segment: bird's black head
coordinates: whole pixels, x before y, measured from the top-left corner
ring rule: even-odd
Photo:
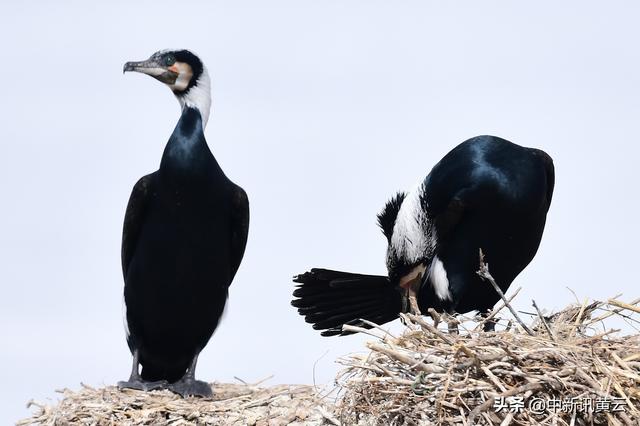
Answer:
[[[133,62],[127,62],[124,66],[123,72],[131,71],[140,72],[151,76],[169,86],[176,96],[187,92],[198,83],[204,72],[204,66],[201,60],[194,54],[187,50],[163,50],[153,54],[149,59],[143,61]]]

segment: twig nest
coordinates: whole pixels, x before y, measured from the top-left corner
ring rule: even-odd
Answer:
[[[640,415],[640,335],[620,335],[604,328],[603,320],[614,316],[636,323],[637,307],[616,301],[569,307],[550,317],[538,316],[528,327],[532,335],[512,323],[496,332],[481,332],[482,324],[464,328],[472,320],[462,318],[459,335],[449,334],[435,327],[423,317],[406,315],[404,319],[407,329],[399,338],[384,332],[377,342],[368,343],[371,352],[367,357],[353,356],[342,361],[348,366],[339,378],[343,396],[336,410],[337,416],[344,424],[381,425],[525,425],[635,424]]]
[[[35,408],[35,413],[31,418],[18,422],[18,426],[29,425],[173,425],[177,426],[194,425],[253,425],[258,426],[305,425],[324,425],[331,410],[323,411],[324,404],[319,400],[313,386],[281,385],[270,387],[214,383],[212,387],[215,395],[211,399],[197,398],[183,398],[168,391],[143,392],[134,390],[120,390],[112,386],[99,389],[84,386],[78,391],[64,390],[62,400],[54,406],[31,403]]]
[[[85,386],[77,392],[65,390],[61,401],[53,406],[34,403],[35,415],[17,424],[65,425],[74,424],[101,425],[243,425],[270,426],[289,425],[633,425],[640,419],[640,335],[619,333],[606,327],[610,319],[624,320],[633,327],[640,312],[639,299],[629,304],[616,300],[571,306],[546,318],[535,305],[537,316],[524,330],[521,318],[501,319],[497,332],[482,332],[483,324],[467,318],[458,318],[458,334],[450,334],[424,317],[404,314],[405,331],[398,338],[375,325],[377,340],[367,343],[370,353],[365,356],[352,356],[341,361],[347,366],[338,378],[341,398],[335,406],[319,396],[313,387],[281,385],[272,387],[224,384],[213,384],[214,397],[210,399],[182,398],[167,391],[142,392],[111,387],[96,389]],[[514,298],[517,292],[484,320],[496,321],[496,316]],[[444,328],[451,317],[437,315]]]

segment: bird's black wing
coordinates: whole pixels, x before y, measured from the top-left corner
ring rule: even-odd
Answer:
[[[465,190],[460,193],[455,195],[448,203],[443,211],[439,212],[435,218],[435,222],[438,238],[444,239],[449,232],[455,228],[455,227],[460,221],[463,215],[465,208],[465,199],[464,201]]]
[[[142,223],[144,219],[148,201],[152,192],[151,187],[155,173],[141,177],[134,186],[128,203],[125,215],[124,222],[122,239],[121,256],[122,266],[125,277],[136,247]]]
[[[246,192],[239,186],[233,184],[231,202],[232,209],[231,216],[231,280],[233,280],[243,258],[247,241],[249,225],[249,202]]]
[[[537,149],[530,148],[530,151],[534,153],[542,162],[544,166],[546,174],[547,184],[547,202],[550,206],[552,198],[555,184],[555,173],[554,164],[552,158],[545,152],[541,150]]]

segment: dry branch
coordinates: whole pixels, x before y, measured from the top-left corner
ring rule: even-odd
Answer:
[[[498,285],[493,277],[489,271],[489,266],[484,260],[484,254],[481,248],[479,251],[479,270],[476,272],[479,276],[489,282],[493,288],[499,295],[505,305],[509,310],[513,316],[522,327],[530,336],[534,334],[520,318],[510,304],[505,295]]]

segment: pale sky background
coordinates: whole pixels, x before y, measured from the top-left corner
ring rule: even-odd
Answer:
[[[200,379],[254,382],[273,374],[272,383],[312,383],[314,366],[316,383],[330,383],[340,367],[333,362],[340,355],[363,349],[364,337],[322,338],[290,306],[291,276],[316,265],[364,273],[385,273],[385,240],[376,226],[376,214],[391,195],[424,177],[438,160],[455,145],[474,135],[492,134],[548,152],[556,162],[556,189],[539,254],[513,285],[524,287],[515,307],[529,311],[532,298],[548,310],[575,301],[567,286],[581,297],[604,298],[623,292],[625,301],[640,295],[635,276],[638,260],[638,118],[640,114],[640,3],[629,1],[455,1],[228,1],[220,2],[111,2],[100,7],[86,2],[3,2],[0,6],[1,73],[0,240],[0,382],[0,424],[6,424],[28,414],[24,404],[30,399],[56,398],[55,388],[79,388],[80,381],[95,386],[110,385],[129,376],[130,360],[121,319],[120,239],[123,215],[132,186],[140,176],[156,170],[165,144],[179,116],[179,106],[167,87],[144,75],[121,75],[124,61],[145,59],[156,50],[171,47],[190,48],[204,60],[213,78],[213,112],[206,133],[211,149],[229,177],[247,190],[251,205],[251,226],[246,256],[231,288],[226,317],[200,358],[198,373]]]

